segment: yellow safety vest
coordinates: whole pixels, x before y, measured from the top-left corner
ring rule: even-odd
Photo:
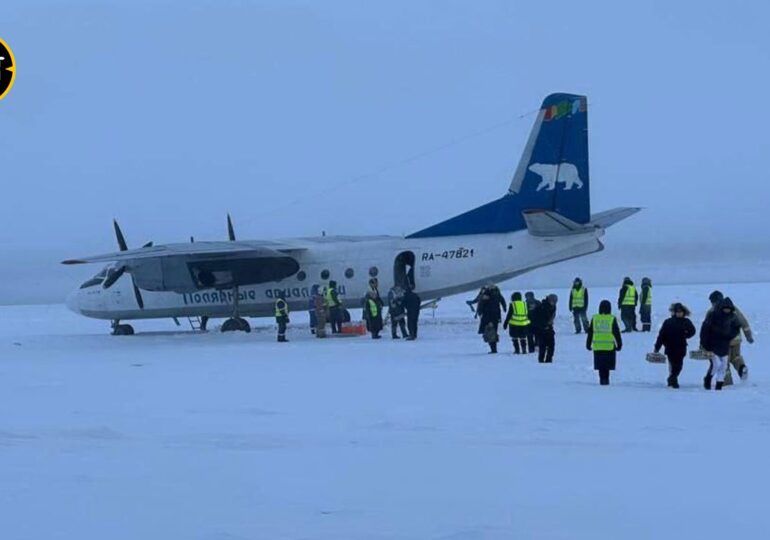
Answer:
[[[645,301],[645,305],[651,306],[652,304],[652,286],[649,286],[647,291],[647,297]]]
[[[615,338],[612,331],[615,318],[613,315],[605,314],[595,314],[592,319],[592,329],[593,333],[592,348],[595,351],[614,351],[616,346],[615,342]]]
[[[369,309],[370,314],[372,317],[376,317],[379,313],[379,309],[378,305],[376,301],[370,298],[367,300],[367,304]]]
[[[526,326],[530,324],[530,321],[528,317],[528,310],[526,305],[522,300],[512,302],[512,316],[510,320],[509,325],[514,326]]]
[[[571,309],[581,309],[585,307],[585,292],[586,290],[584,286],[579,289],[572,288],[572,304]]]
[[[329,307],[334,307],[338,305],[334,300],[333,296],[333,292],[336,292],[336,289],[330,288],[329,287],[326,291],[325,300],[326,305]]]
[[[627,306],[634,306],[636,298],[636,288],[632,285],[628,285],[625,295],[622,301],[622,305]]]
[[[288,304],[282,299],[278,299],[275,303],[275,316],[276,318],[284,316],[288,316],[289,312]]]

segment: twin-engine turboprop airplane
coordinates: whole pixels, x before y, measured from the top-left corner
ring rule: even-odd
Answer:
[[[276,297],[283,292],[292,310],[305,310],[313,285],[323,286],[334,279],[345,307],[360,307],[371,277],[377,277],[383,292],[395,284],[415,289],[425,302],[476,289],[485,283],[503,281],[537,268],[603,250],[600,239],[607,227],[637,212],[639,208],[621,208],[590,215],[587,109],[587,97],[560,93],[547,96],[540,109],[507,193],[498,199],[407,236],[328,236],[266,241],[237,241],[228,215],[229,240],[157,245],[147,244],[137,249],[129,249],[116,222],[115,227],[120,252],[65,261],[63,264],[112,263],[67,297],[68,308],[85,316],[112,321],[114,334],[133,334],[133,328],[119,321],[154,318],[205,317],[228,317],[221,330],[251,330],[244,317],[272,316]]]

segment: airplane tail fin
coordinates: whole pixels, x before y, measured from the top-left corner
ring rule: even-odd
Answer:
[[[587,224],[591,221],[590,204],[590,186],[588,150],[587,97],[579,95],[559,93],[547,96],[542,104],[506,195],[501,198],[410,235],[413,238],[510,232],[527,228],[523,212],[530,210],[540,210],[554,212],[577,224]]]

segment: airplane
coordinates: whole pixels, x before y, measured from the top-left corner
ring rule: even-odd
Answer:
[[[114,222],[119,252],[67,260],[62,264],[110,263],[68,296],[65,304],[78,315],[111,321],[113,335],[134,334],[132,326],[121,321],[160,318],[226,318],[221,331],[251,331],[246,317],[264,317],[274,315],[274,301],[282,293],[292,311],[305,310],[314,284],[323,287],[335,279],[344,308],[361,307],[371,278],[376,276],[383,291],[396,284],[416,291],[424,301],[435,302],[446,296],[476,290],[488,283],[501,282],[545,266],[601,251],[604,247],[600,240],[607,228],[641,210],[627,206],[591,215],[586,96],[564,93],[549,94],[542,103],[507,192],[495,200],[405,236],[328,236],[275,240],[237,240],[230,215],[227,219],[229,241],[196,241],[158,245],[149,244],[129,250],[119,225]]]

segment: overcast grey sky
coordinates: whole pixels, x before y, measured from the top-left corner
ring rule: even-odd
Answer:
[[[740,241],[766,257],[770,107],[766,106],[770,64],[769,9],[766,2],[533,2],[497,1],[454,2],[212,1],[58,1],[12,0],[4,2],[0,34],[13,48],[18,66],[16,85],[0,106],[0,258],[0,303],[17,298],[25,283],[56,283],[81,279],[77,271],[53,264],[62,258],[114,249],[110,220],[118,217],[131,244],[225,237],[225,212],[232,212],[239,237],[264,238],[333,233],[408,233],[502,195],[508,185],[537,108],[546,93],[561,91],[588,94],[593,211],[629,204],[647,207],[646,212],[611,231],[606,242],[710,246]]]

